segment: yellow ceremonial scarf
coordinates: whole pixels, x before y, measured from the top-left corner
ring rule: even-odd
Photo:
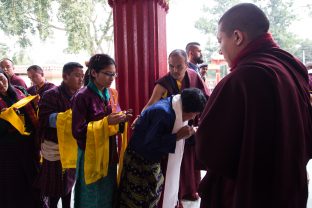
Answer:
[[[70,109],[64,112],[58,113],[56,123],[57,131],[57,135],[59,148],[60,158],[62,166],[62,168],[76,168],[77,157],[78,151],[78,147],[77,143],[75,139],[72,135],[72,110]]]
[[[19,109],[23,107],[39,96],[37,95],[33,96],[29,96],[22,99],[15,103],[0,114],[0,118],[7,121],[15,128],[16,128],[21,135],[30,135],[30,133],[28,132],[26,132],[25,125],[25,120],[20,116],[16,113],[15,109]]]
[[[117,135],[118,131],[118,125],[108,125],[107,117],[105,117],[98,121],[93,121],[88,123],[86,145],[84,163],[84,170],[85,180],[86,184],[91,184],[104,177],[107,176],[109,161],[109,136]],[[124,132],[122,136],[122,145],[119,160],[119,166],[117,180],[119,184],[122,167],[123,156],[127,145],[127,123]]]

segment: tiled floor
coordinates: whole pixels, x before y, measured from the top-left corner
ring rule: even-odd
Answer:
[[[182,201],[183,207],[186,208],[199,208],[200,206],[200,200],[194,202],[188,201]]]
[[[307,204],[307,208],[312,208],[312,160],[308,163],[307,168],[307,170],[310,176],[309,191],[309,196]],[[186,208],[199,208],[200,206],[200,200],[194,202],[192,201],[183,201],[183,207]],[[205,171],[202,171],[202,178],[205,175]],[[61,204],[59,201],[58,208],[61,208]],[[73,207],[73,196],[72,199],[72,206],[70,207]]]

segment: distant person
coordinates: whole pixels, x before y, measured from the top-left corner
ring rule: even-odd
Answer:
[[[160,164],[162,157],[170,153],[174,153],[184,146],[184,139],[188,138],[195,133],[193,127],[188,125],[186,121],[194,119],[204,108],[206,103],[206,98],[202,91],[196,88],[190,88],[182,90],[181,94],[171,96],[161,100],[146,108],[142,113],[137,122],[132,136],[124,157],[124,165],[119,190],[119,208],[125,208],[129,207],[136,208],[143,208],[156,207],[159,201],[161,193],[163,189],[164,179]],[[177,178],[179,174],[179,167],[176,174]],[[172,165],[181,166],[176,163],[172,163]],[[166,206],[174,208],[175,204],[171,206]]]
[[[22,78],[18,76],[14,73],[14,68],[13,61],[7,58],[5,58],[0,61],[0,63],[1,67],[5,74],[9,77],[10,81],[11,84],[14,85],[23,87],[26,91],[27,87],[27,86]]]
[[[197,42],[191,42],[186,45],[186,49],[185,49],[187,54],[188,60],[188,67],[194,70],[198,73],[199,73],[199,68],[198,64],[200,64],[204,62],[201,48],[200,44]]]
[[[46,80],[44,76],[44,73],[41,67],[37,65],[33,65],[29,67],[28,66],[27,73],[28,77],[31,81],[32,82],[32,86],[27,89],[27,92],[32,95],[34,95],[39,94],[42,99],[42,97],[44,92],[54,87],[55,86],[54,84],[47,81]]]
[[[208,64],[204,63],[202,64],[200,64],[199,67],[199,73],[202,79],[206,82],[208,69]]]
[[[217,37],[220,44],[220,51],[224,56],[231,69],[231,73],[221,80],[214,90],[201,117],[197,134],[196,152],[198,157],[207,168],[207,174],[201,182],[199,190],[202,208],[280,208],[284,207],[295,208],[306,208],[308,193],[306,166],[308,161],[312,156],[312,109],[309,103],[308,82],[308,77],[306,68],[299,60],[279,47],[268,32],[270,23],[263,11],[253,4],[243,3],[235,6],[226,11],[218,22],[218,30]]]
[[[57,205],[60,198],[62,199],[62,208],[70,208],[71,196],[72,187],[75,181],[75,169],[64,169],[61,164],[58,143],[56,119],[58,114],[59,113],[67,111],[71,106],[71,99],[82,86],[84,74],[82,65],[76,62],[69,62],[63,66],[62,76],[63,80],[60,86],[51,89],[45,92],[39,103],[39,122],[40,132],[43,160],[41,169],[36,184],[40,189],[42,194],[48,198],[49,208],[57,208]]]

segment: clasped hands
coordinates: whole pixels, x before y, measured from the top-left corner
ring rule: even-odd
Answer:
[[[108,118],[108,124],[110,125],[114,125],[118,124],[122,122],[127,122],[133,115],[133,110],[131,109],[126,110],[128,111],[123,111],[116,113],[110,113],[112,114],[108,115],[107,120]]]
[[[176,135],[177,139],[176,139],[177,141],[182,139],[186,139],[190,137],[195,134],[198,128],[199,127],[197,127],[186,125],[179,129]]]

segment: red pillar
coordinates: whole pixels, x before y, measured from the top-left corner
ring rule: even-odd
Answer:
[[[114,35],[115,57],[118,75],[116,82],[117,89],[119,93],[119,99],[122,109],[133,108],[134,115],[138,115],[147,102],[152,92],[154,85],[154,81],[165,74],[167,70],[166,32],[166,13],[168,9],[168,4],[166,0],[109,0],[109,3],[113,9],[114,23]]]

